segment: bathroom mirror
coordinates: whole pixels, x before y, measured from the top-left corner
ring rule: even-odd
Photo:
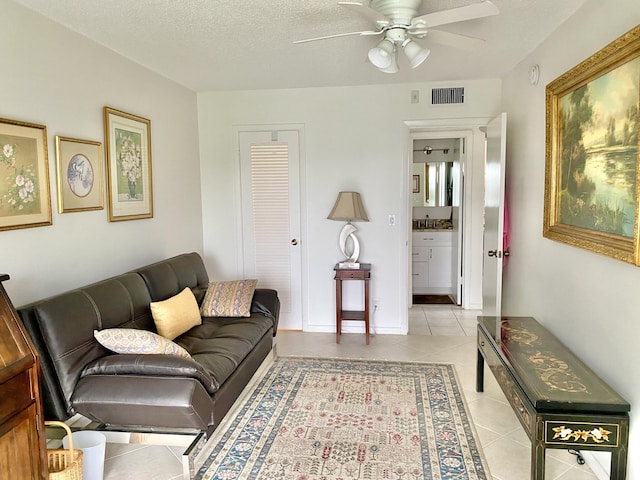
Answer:
[[[417,162],[413,163],[413,206],[429,207],[440,206],[452,206],[454,182],[453,170],[454,162],[437,162]]]
[[[460,186],[460,170],[461,138],[443,138],[433,139],[414,139],[413,144],[413,153],[412,157],[413,165],[413,207],[435,207],[454,206],[454,199]]]

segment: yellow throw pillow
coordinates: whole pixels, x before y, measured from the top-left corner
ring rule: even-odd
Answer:
[[[254,278],[247,280],[243,280],[216,282],[210,282],[200,309],[201,315],[205,317],[248,317],[251,315],[250,308],[257,282]]]
[[[182,292],[166,300],[158,302],[152,302],[150,305],[151,310],[158,334],[170,340],[172,340],[193,327],[201,324],[202,322],[197,302],[190,288],[186,287]]]

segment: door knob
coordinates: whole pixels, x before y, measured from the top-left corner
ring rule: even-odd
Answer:
[[[490,250],[487,252],[489,257],[494,257],[501,258],[502,254],[502,252],[498,250]]]
[[[294,246],[298,244],[297,238],[296,240],[295,238],[291,240],[291,245],[295,245]]]

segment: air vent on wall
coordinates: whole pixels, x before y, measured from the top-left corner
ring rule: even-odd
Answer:
[[[438,88],[432,89],[432,97],[431,102],[433,105],[452,104],[460,104],[464,103],[464,87],[453,87],[449,88]]]

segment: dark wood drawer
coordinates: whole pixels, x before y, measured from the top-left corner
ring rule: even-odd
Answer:
[[[588,445],[593,449],[599,449],[606,450],[610,448],[619,448],[622,444],[622,429],[627,426],[626,418],[602,417],[590,415],[572,415],[569,420],[565,415],[545,415],[544,420],[544,437],[546,445],[565,446],[569,448],[581,449]]]
[[[0,385],[2,393],[0,397],[0,422],[4,421],[11,416],[27,407],[34,399],[32,386],[30,380],[28,370],[18,374]]]
[[[336,278],[341,279],[363,279],[370,278],[371,271],[365,271],[357,270],[351,271],[345,270],[341,270],[336,273]]]

